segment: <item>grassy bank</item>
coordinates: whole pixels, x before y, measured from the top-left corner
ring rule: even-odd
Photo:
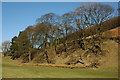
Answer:
[[[5,78],[116,78],[118,74],[117,73],[116,71],[107,69],[108,68],[104,69],[77,69],[61,68],[48,67],[40,66],[19,66],[20,63],[18,61],[10,60],[9,57],[4,57],[3,60],[3,64],[2,62],[3,69],[2,67],[3,72],[2,77]]]

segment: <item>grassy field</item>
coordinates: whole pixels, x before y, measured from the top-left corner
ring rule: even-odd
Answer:
[[[3,65],[2,71],[3,69],[2,73],[2,77],[5,78],[117,78],[118,73],[116,71],[107,69],[108,68],[104,69],[77,69],[61,68],[48,67],[38,66],[19,66],[20,63],[18,61],[10,60],[9,57],[3,57],[3,61],[2,65],[3,63],[2,67]]]

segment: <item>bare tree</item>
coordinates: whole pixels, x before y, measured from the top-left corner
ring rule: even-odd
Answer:
[[[68,41],[67,35],[70,33],[72,33],[71,29],[72,31],[72,22],[73,18],[71,14],[72,13],[66,13],[61,16],[62,20],[62,29],[64,34],[63,35],[64,39],[65,37],[64,47],[65,45],[65,52],[67,52],[67,39]]]
[[[42,27],[42,23],[39,23],[34,26],[34,31],[35,43],[35,48],[41,49],[39,48],[44,48],[44,39],[45,33],[44,35],[45,31],[44,33],[45,30],[43,26]]]
[[[10,49],[10,41],[5,41],[3,42],[2,43],[1,49],[3,53],[3,56],[6,56]]]
[[[47,14],[46,14],[37,19],[38,24],[39,23],[43,22],[46,23],[46,27],[49,28],[48,33],[47,31],[48,35],[48,40],[46,41],[50,42],[50,46],[52,47],[53,46],[53,42],[55,39],[54,35],[57,28],[58,23],[59,19],[59,15],[58,17],[55,13],[49,13]]]
[[[34,48],[35,43],[35,39],[34,34],[33,26],[29,26],[25,29],[26,35],[27,35],[29,44],[28,49],[29,59],[29,63],[32,59],[32,56],[31,49]]]
[[[83,5],[81,6],[76,9],[75,12],[77,16],[78,20],[79,26],[81,26],[81,28],[88,28],[93,26],[93,25],[95,26],[96,24],[96,28],[92,28],[96,30],[92,30],[91,33],[89,33],[93,39],[91,39],[91,41],[93,45],[93,47],[96,46],[96,43],[100,45],[98,46],[100,46],[102,39],[101,41],[101,36],[102,28],[100,27],[104,26],[102,23],[107,20],[109,20],[112,16],[112,12],[113,14],[114,10],[111,6],[98,3],[89,3],[91,4]],[[86,33],[87,32],[82,32],[85,33],[82,37],[84,37]],[[94,42],[93,40],[94,38]]]

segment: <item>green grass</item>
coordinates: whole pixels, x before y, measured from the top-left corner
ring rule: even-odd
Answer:
[[[3,63],[2,67],[3,65],[2,71],[3,69],[2,73],[2,77],[5,78],[117,78],[118,73],[116,71],[104,69],[77,69],[61,68],[50,67],[36,66],[21,66],[17,65],[19,64],[19,62],[12,60],[11,61],[8,57],[4,57],[6,58],[3,58],[3,62],[2,65]]]

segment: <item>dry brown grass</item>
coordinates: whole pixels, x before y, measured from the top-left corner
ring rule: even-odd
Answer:
[[[23,63],[18,66],[43,66],[52,67],[65,68],[84,68],[86,67],[76,66],[78,65],[75,66],[71,65],[59,64],[60,65],[56,64],[44,64],[34,63],[30,64],[32,63]]]
[[[104,32],[103,35],[105,37],[114,37],[112,38],[120,37],[120,27],[118,27],[113,29],[112,29]]]
[[[116,43],[116,42],[112,40],[107,40],[109,41],[104,42],[103,47],[106,51],[107,50],[106,56],[103,57],[101,61],[101,66],[102,64],[101,68],[105,68],[111,70],[113,70],[117,72],[118,70],[118,43]]]
[[[107,51],[105,56],[102,56],[100,62],[100,68],[107,68],[108,69],[117,71],[118,67],[118,43],[114,42],[116,41],[110,40],[106,40],[108,41],[104,41],[103,45],[102,43],[102,48]],[[69,56],[65,58],[60,57],[56,56],[56,63],[54,64],[50,64],[44,63],[40,64],[42,63],[23,63],[19,65],[22,66],[44,66],[51,67],[66,68],[83,68],[84,67],[85,68],[87,64],[84,64],[80,65],[82,64],[71,65],[67,65],[64,63],[70,60],[70,56]],[[77,52],[79,54],[80,53],[84,53],[80,51],[82,50],[77,50],[79,51],[72,54],[74,54],[74,58],[76,54],[77,56]],[[86,61],[88,61],[87,59]]]

